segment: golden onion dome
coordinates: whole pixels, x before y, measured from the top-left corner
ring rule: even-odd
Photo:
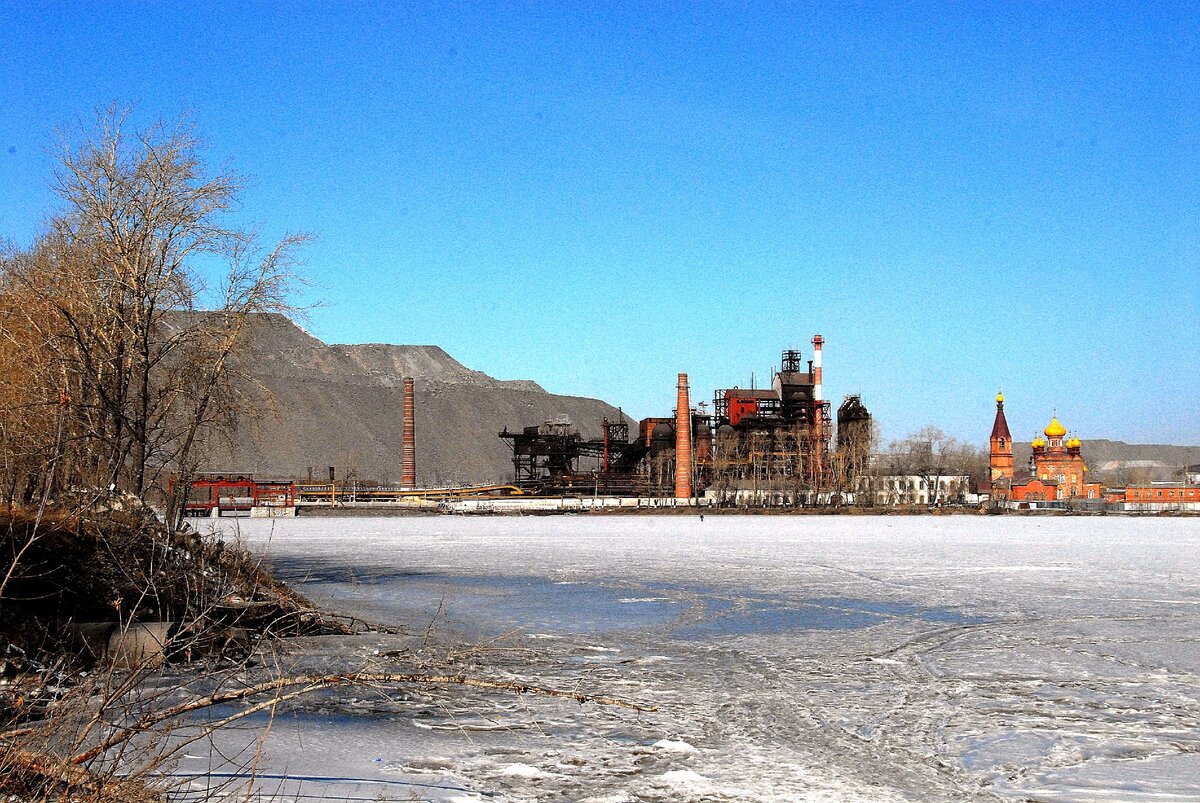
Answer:
[[[1072,437],[1066,444],[1068,448],[1081,448],[1081,441],[1076,437]]]
[[[1004,397],[1002,392],[1003,391],[999,392],[996,398],[996,402],[999,403],[1003,403],[1004,401]]]
[[[1066,429],[1058,420],[1056,415],[1044,431],[1045,435],[1048,437],[1054,438],[1061,437],[1066,434]]]
[[[1030,444],[1035,448],[1044,448],[1046,444],[1045,440],[1039,436],[1034,439]]]

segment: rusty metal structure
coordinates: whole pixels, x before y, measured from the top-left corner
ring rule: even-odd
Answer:
[[[712,419],[704,409],[692,410],[689,406],[686,374],[680,374],[677,390],[677,407],[672,417],[642,419],[632,440],[629,424],[622,413],[616,420],[603,419],[599,438],[585,439],[569,420],[560,419],[515,431],[503,430],[498,436],[507,441],[513,453],[514,485],[525,492],[546,495],[595,495],[688,498],[703,491],[710,475],[712,448]],[[680,461],[684,466],[682,473],[678,467]]]
[[[833,431],[830,404],[824,398],[822,360],[823,337],[817,335],[812,338],[813,358],[805,364],[799,349],[787,349],[782,352],[780,366],[769,389],[743,389],[739,387],[717,390],[714,397],[716,448],[716,469],[726,484],[739,486],[748,482],[758,488],[758,484],[783,483],[790,490],[819,490],[828,484],[830,468],[830,437]]]
[[[838,475],[836,479],[839,493],[863,491],[863,482],[868,477],[874,448],[873,422],[871,414],[862,402],[860,395],[847,395],[837,410],[837,432],[836,451]]]
[[[687,373],[678,374],[676,406],[672,416],[641,419],[633,441],[623,415],[619,421],[603,421],[600,438],[586,439],[567,421],[553,421],[512,433],[506,428],[499,436],[508,441],[513,452],[514,484],[526,492],[546,494],[599,494],[690,498],[715,488],[736,498],[748,490],[755,499],[763,492],[780,492],[798,505],[803,499],[815,503],[836,486],[844,484],[847,460],[831,456],[831,441],[834,431],[830,404],[824,397],[822,355],[825,339],[819,335],[812,337],[813,357],[806,362],[798,349],[785,349],[770,388],[726,388],[715,392],[712,415],[703,403],[692,409]],[[870,415],[857,396],[854,404],[843,404],[838,417],[852,430],[857,422],[869,429]]]
[[[622,415],[615,422],[605,418],[601,425],[601,438],[585,440],[568,419],[558,419],[535,426],[528,426],[517,432],[503,431],[498,436],[508,441],[513,453],[514,485],[524,491],[553,495],[589,493],[611,495],[642,495],[648,490],[645,480],[638,471],[638,467],[651,450],[649,443],[640,439],[629,441],[629,425]]]
[[[846,395],[837,413],[837,451],[844,452],[856,448],[864,443],[869,447],[870,428],[872,417],[870,413],[863,403],[860,395]]]
[[[270,479],[256,478],[252,473],[225,473],[214,472],[200,474],[189,481],[184,504],[184,515],[189,516],[227,515],[247,512],[256,507],[294,507],[296,503],[295,484],[291,479]],[[170,477],[169,488],[173,494],[176,486],[176,477]]]

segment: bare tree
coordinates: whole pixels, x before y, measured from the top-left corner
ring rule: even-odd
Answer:
[[[24,380],[27,386],[1,400],[9,411],[18,405],[65,403],[68,408],[66,481],[77,485],[126,491],[141,497],[162,484],[166,473],[190,473],[198,443],[211,433],[234,406],[228,379],[244,340],[246,316],[256,312],[291,311],[286,300],[295,279],[296,251],[306,238],[295,234],[264,248],[254,232],[233,228],[224,223],[244,182],[230,171],[208,172],[201,157],[202,145],[190,120],[134,130],[127,109],[114,105],[98,112],[88,127],[61,137],[54,187],[65,205],[29,254],[5,258],[0,307],[0,335],[23,354],[34,354],[40,369]],[[178,512],[177,495],[166,504],[172,517]]]
[[[919,499],[921,491],[925,490],[927,503],[962,501],[970,490],[970,485],[981,478],[986,470],[986,459],[981,450],[958,441],[936,426],[928,425],[902,440],[892,442],[881,463],[881,472],[898,478],[904,487],[892,490],[893,501],[913,503]],[[915,487],[909,489],[906,483],[916,483]]]

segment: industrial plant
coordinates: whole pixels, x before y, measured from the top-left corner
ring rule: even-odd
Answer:
[[[853,474],[864,467],[869,451],[871,415],[858,396],[848,396],[838,411],[837,449],[832,446],[835,433],[830,403],[825,399],[822,360],[823,337],[812,337],[812,359],[805,361],[799,349],[784,349],[770,388],[736,387],[715,390],[710,411],[705,401],[692,408],[687,374],[678,375],[676,407],[670,416],[645,418],[638,422],[631,440],[631,424],[623,418],[601,422],[602,437],[585,440],[569,421],[549,421],[498,434],[509,443],[513,454],[513,484],[525,493],[550,496],[574,493],[632,497],[690,499],[704,496],[717,501],[766,498],[783,504],[819,504],[852,487]]]
[[[207,474],[191,479],[187,509],[193,516],[252,511],[256,515],[290,515],[302,507],[443,506],[471,501],[477,510],[502,501],[555,498],[587,500],[589,506],[683,505],[733,503],[804,505],[835,503],[850,496],[856,477],[865,470],[870,452],[871,415],[858,396],[848,396],[837,411],[836,426],[823,386],[822,336],[815,335],[809,360],[797,348],[784,349],[769,388],[731,386],[713,391],[712,401],[693,404],[687,373],[677,374],[675,408],[666,416],[630,421],[622,411],[599,422],[599,437],[584,438],[575,422],[563,417],[505,428],[498,434],[511,451],[512,480],[490,485],[418,487],[414,378],[403,377],[399,483],[371,482],[348,476],[339,480],[335,467],[328,467],[328,480],[315,480],[312,467],[306,479],[257,478],[249,473]]]
[[[814,335],[810,356],[795,348],[784,349],[768,387],[732,385],[714,390],[711,399],[694,403],[688,373],[677,374],[675,404],[669,415],[630,420],[621,409],[598,405],[608,411],[600,421],[573,421],[565,415],[505,425],[498,435],[510,455],[511,474],[488,483],[419,481],[416,381],[412,376],[397,377],[400,445],[394,456],[398,481],[364,479],[354,470],[309,468],[306,478],[240,472],[205,473],[188,479],[187,512],[192,515],[291,515],[303,508],[410,508],[468,512],[712,506],[813,507],[849,504],[891,506],[987,505],[995,508],[1148,511],[1200,510],[1200,476],[1106,488],[1089,476],[1079,438],[1068,438],[1057,418],[1032,443],[1028,471],[1016,471],[1003,397],[999,395],[990,441],[990,475],[975,479],[961,466],[938,463],[930,445],[913,466],[876,454],[872,415],[859,395],[846,395],[834,413],[824,386],[822,335]],[[433,428],[439,424],[435,417],[424,419]]]

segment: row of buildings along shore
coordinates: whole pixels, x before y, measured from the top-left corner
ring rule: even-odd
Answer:
[[[1154,482],[1117,488],[1107,487],[1088,478],[1089,468],[1082,455],[1082,441],[1077,437],[1067,437],[1067,431],[1055,414],[1041,435],[1031,442],[1031,453],[1027,470],[1021,471],[1014,465],[1013,442],[1004,411],[1004,396],[1001,392],[996,398],[996,413],[989,441],[989,481],[979,490],[993,505],[1018,509],[1044,509],[1067,508],[1101,510],[1112,509],[1137,512],[1200,511],[1200,465],[1187,466],[1182,470],[1180,482]]]
[[[1004,412],[1004,396],[999,394],[986,462],[977,448],[951,458],[917,439],[905,455],[878,452],[871,415],[859,394],[845,396],[835,415],[824,389],[823,336],[812,337],[811,359],[797,349],[785,349],[769,386],[718,388],[711,400],[693,405],[687,373],[678,374],[675,408],[670,415],[629,422],[621,412],[600,422],[600,436],[586,439],[569,419],[545,421],[497,433],[512,451],[512,479],[482,486],[431,488],[418,486],[413,378],[403,379],[403,440],[400,451],[400,484],[392,485],[359,480],[339,482],[332,466],[327,482],[308,480],[264,479],[233,473],[202,475],[191,482],[187,509],[200,516],[249,510],[286,515],[297,507],[429,507],[475,509],[565,508],[565,500],[576,500],[578,508],[692,506],[752,507],[935,506],[989,506],[994,508],[1154,511],[1200,510],[1200,465],[1183,472],[1182,482],[1108,488],[1090,478],[1080,442],[1055,418],[1033,442],[1028,466],[1015,466],[1012,437]]]

